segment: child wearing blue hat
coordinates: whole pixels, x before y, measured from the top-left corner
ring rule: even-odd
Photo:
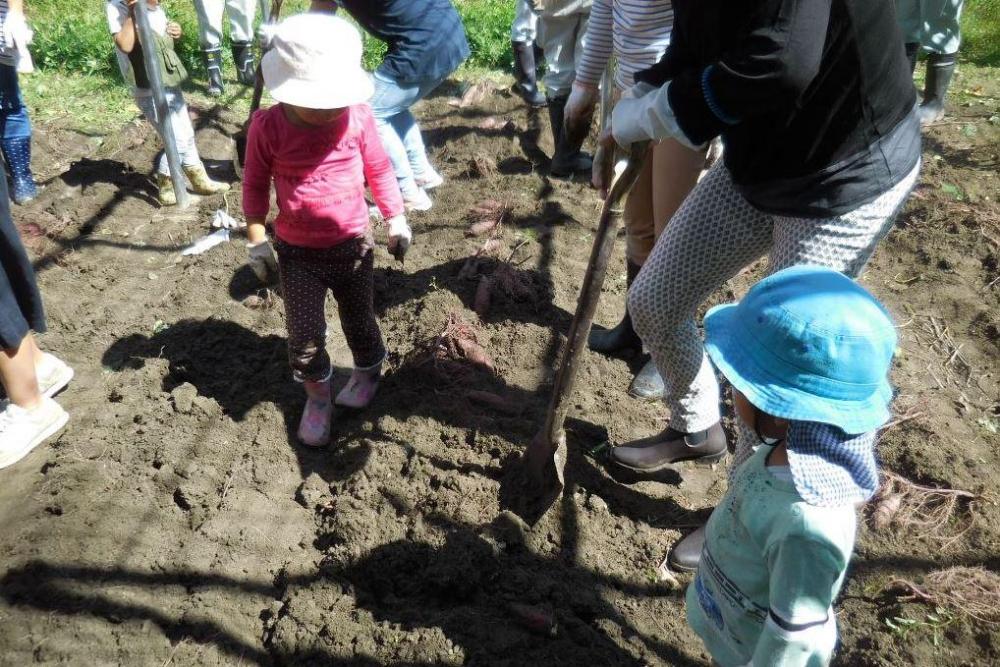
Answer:
[[[754,286],[740,303],[715,307],[705,316],[706,348],[711,359],[730,382],[739,423],[737,457],[745,459],[733,475],[728,493],[710,517],[697,575],[687,591],[687,619],[718,665],[827,665],[838,635],[832,603],[840,589],[853,548],[856,529],[856,505],[872,497],[879,483],[873,447],[877,428],[887,421],[892,390],[887,375],[896,345],[896,330],[888,313],[872,295],[843,274],[826,268],[799,266],[779,271]]]

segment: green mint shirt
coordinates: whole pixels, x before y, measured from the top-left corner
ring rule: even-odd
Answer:
[[[767,469],[766,458],[771,449],[763,445],[737,472],[727,494],[708,520],[705,548],[696,577],[686,592],[687,620],[716,661],[723,667],[749,666],[758,667],[818,667],[829,663],[838,637],[832,604],[841,586],[854,543],[857,517],[854,506],[824,508],[807,504],[796,491],[787,467]]]

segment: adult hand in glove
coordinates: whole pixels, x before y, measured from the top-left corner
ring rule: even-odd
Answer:
[[[656,89],[644,84],[640,84],[632,89],[632,94],[642,96],[630,98],[623,97],[614,108],[611,120],[611,134],[618,145],[626,148],[637,141],[652,140],[657,141],[668,138],[673,138],[689,148],[700,150],[703,146],[694,145],[680,127],[669,101],[668,95],[670,83]],[[606,136],[601,139],[602,145],[609,140]]]
[[[564,124],[566,135],[570,137],[586,136],[589,132],[591,123],[598,99],[598,88],[574,83],[564,110]]]
[[[406,220],[405,215],[397,215],[387,220],[388,240],[388,249],[398,262],[403,262],[406,253],[412,241],[412,231]]]
[[[267,239],[258,243],[247,243],[248,257],[250,267],[261,282],[265,284],[270,284],[276,280],[278,275],[278,267],[276,257],[272,245]]]

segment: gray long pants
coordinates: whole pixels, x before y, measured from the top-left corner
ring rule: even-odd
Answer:
[[[795,218],[764,213],[752,207],[736,188],[724,164],[720,160],[690,194],[657,241],[653,251],[629,292],[628,305],[636,330],[650,352],[665,383],[665,400],[670,412],[670,426],[684,432],[701,431],[720,421],[719,388],[713,368],[707,357],[694,319],[698,307],[719,287],[761,256],[768,254],[771,273],[800,263],[829,267],[854,277],[858,276],[877,245],[889,230],[919,175],[919,165],[898,184],[873,201],[843,215],[824,219]]]
[[[252,41],[254,34],[253,26],[258,0],[194,0],[198,20],[200,45],[203,50],[211,50],[220,48],[222,41],[222,20],[224,10],[228,15],[230,26],[230,35],[233,42],[248,42]]]
[[[165,88],[165,94],[167,105],[167,121],[171,124],[176,142],[178,152],[183,166],[197,166],[202,164],[195,140],[195,133],[182,92],[179,88]],[[135,96],[136,103],[145,117],[154,127],[164,143],[166,142],[160,121],[157,117],[155,105],[151,95]],[[169,175],[169,167],[165,151],[160,153],[158,160],[158,172],[165,175]]]

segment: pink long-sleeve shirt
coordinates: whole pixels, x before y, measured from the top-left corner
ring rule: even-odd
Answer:
[[[386,219],[404,213],[403,200],[389,159],[380,141],[370,107],[366,103],[352,106],[328,127],[301,127],[289,121],[280,103],[255,114],[248,133],[243,182],[243,210],[246,217],[266,217],[270,208],[270,185],[273,178],[279,212],[274,224],[276,237],[292,245],[317,248],[329,247],[365,234],[369,224],[369,213],[365,195],[366,179],[376,204]]]

